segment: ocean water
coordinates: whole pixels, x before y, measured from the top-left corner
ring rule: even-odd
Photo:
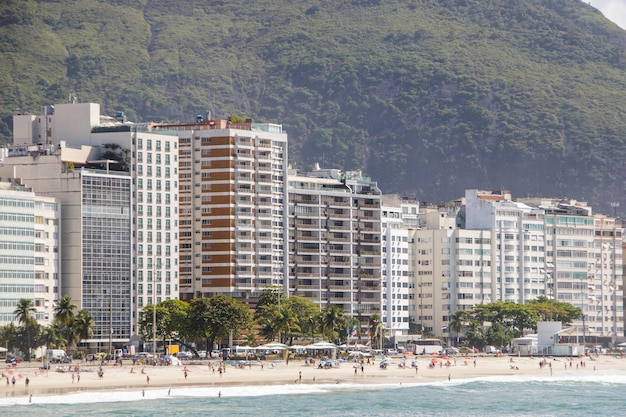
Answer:
[[[587,372],[564,378],[516,376],[481,378],[420,384],[377,385],[337,384],[303,384],[225,387],[182,387],[173,389],[168,395],[168,388],[158,388],[142,391],[132,390],[79,392],[61,395],[39,396],[30,403],[23,397],[0,397],[0,414],[12,417],[39,415],[70,416],[261,416],[281,417],[286,416],[313,417],[342,416],[353,417],[386,416],[569,416],[626,416],[626,374],[618,371],[597,373]]]

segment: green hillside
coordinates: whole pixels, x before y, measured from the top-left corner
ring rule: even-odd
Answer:
[[[231,0],[3,0],[0,10],[0,136],[9,139],[13,109],[40,113],[43,105],[64,102],[71,92],[82,102],[99,102],[107,114],[121,109],[134,121],[189,120],[210,110],[214,118],[235,115],[282,124],[289,134],[291,164],[304,169],[319,161],[325,167],[361,168],[377,180],[385,193],[397,192],[433,202],[459,197],[465,188],[508,188],[516,195],[562,196],[588,201],[609,214],[608,201],[620,201],[622,213],[626,207],[626,33],[580,0],[362,0],[343,1]]]

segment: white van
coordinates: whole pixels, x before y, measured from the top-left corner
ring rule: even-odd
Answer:
[[[50,363],[69,363],[71,362],[71,358],[67,355],[65,351],[60,349],[48,349],[46,352],[46,357]]]

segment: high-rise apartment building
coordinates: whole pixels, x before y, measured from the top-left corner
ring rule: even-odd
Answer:
[[[381,217],[381,261],[382,265],[381,274],[381,317],[384,328],[391,337],[409,334],[410,298],[413,293],[410,288],[410,284],[414,281],[410,278],[409,255],[409,235],[411,231],[405,221],[404,215],[410,218],[408,207],[405,199],[405,205],[401,204],[402,200],[395,195],[382,196],[383,202]],[[415,202],[414,206],[416,213],[419,208],[419,203]]]
[[[30,189],[14,179],[0,178],[0,325],[7,325],[16,321],[14,311],[20,299],[31,300],[36,311],[33,315],[40,325],[50,325],[53,319],[54,303],[59,294],[58,281],[60,271],[59,250],[60,205],[56,199],[37,195]]]
[[[231,123],[225,120],[204,120],[199,116],[195,122],[159,126],[177,131],[180,138],[180,295],[182,299],[208,297],[218,294],[227,294],[253,307],[263,289],[280,285],[287,292],[287,193],[286,186],[287,164],[287,136],[281,125],[248,121],[241,123]]]
[[[621,246],[623,227],[615,219],[599,214],[592,214],[592,209],[586,203],[573,200],[543,198],[545,199],[523,199],[527,204],[536,206],[545,211],[546,243],[546,274],[548,282],[547,291],[548,296],[562,302],[567,302],[583,310],[583,319],[572,322],[577,329],[577,336],[582,337],[589,343],[599,337],[611,338],[617,336],[624,336],[623,291],[623,262]]]
[[[351,318],[359,321],[363,331],[369,320],[374,315],[381,317],[381,192],[376,183],[360,172],[342,172],[336,169],[321,169],[317,167],[314,171],[303,173],[291,171],[289,175],[289,241],[290,293],[308,298],[319,304],[321,308],[333,305],[339,307]]]
[[[92,342],[110,341],[119,345],[127,344],[138,335],[137,322],[141,309],[148,304],[178,297],[178,138],[176,132],[128,123],[121,111],[114,117],[100,115],[99,104],[73,102],[46,107],[45,115],[14,114],[14,142],[4,163],[38,193],[56,196],[63,204],[63,237],[61,294],[71,296],[74,303],[88,311],[97,323]]]
[[[523,303],[535,299],[540,295],[545,295],[546,281],[546,266],[545,221],[544,210],[530,206],[519,201],[512,201],[510,192],[488,192],[477,190],[465,190],[465,220],[463,228],[473,230],[491,230],[493,234],[492,239],[494,243],[495,283],[496,291],[493,295],[494,300],[508,301]]]
[[[425,331],[440,336],[455,337],[447,329],[447,322],[454,311],[470,309],[478,304],[500,301],[526,303],[540,296],[571,304],[582,309],[585,318],[573,322],[578,337],[604,342],[616,336],[624,336],[623,295],[622,228],[614,219],[594,214],[586,204],[570,200],[540,199],[512,199],[509,193],[474,190],[467,190],[463,206],[454,214],[447,208],[420,214],[420,229],[416,230],[413,239],[414,268],[416,312],[410,321],[422,324]]]

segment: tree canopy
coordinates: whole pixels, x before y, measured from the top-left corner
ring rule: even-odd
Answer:
[[[538,322],[548,320],[561,321],[564,326],[568,326],[574,320],[581,317],[582,311],[568,303],[556,302],[542,296],[526,304],[521,304],[501,301],[476,305],[470,310],[456,310],[450,318],[450,328],[459,337],[463,336],[467,344],[481,348],[487,345],[505,346],[511,343],[514,338],[524,336],[526,330],[536,331]]]

